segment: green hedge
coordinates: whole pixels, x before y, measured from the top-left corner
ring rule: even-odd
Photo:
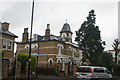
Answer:
[[[24,64],[25,66],[25,64],[29,59],[29,54],[27,53],[22,53],[18,55],[18,61],[21,61],[23,65]],[[31,70],[35,70],[36,66],[36,57],[32,55],[31,56]]]

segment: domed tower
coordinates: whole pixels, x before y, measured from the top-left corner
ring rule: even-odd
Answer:
[[[73,34],[70,28],[70,25],[67,23],[66,22],[63,26],[61,32],[60,30],[60,35],[63,41],[70,42],[72,42],[72,34]]]

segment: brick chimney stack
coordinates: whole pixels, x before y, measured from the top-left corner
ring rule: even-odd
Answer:
[[[2,30],[7,31],[9,30],[9,23],[5,22],[3,23],[2,24]]]
[[[50,38],[50,24],[47,24],[47,28],[45,32],[45,40],[49,40]]]
[[[29,33],[28,32],[28,28],[24,28],[24,34],[23,32],[22,42],[28,42]]]

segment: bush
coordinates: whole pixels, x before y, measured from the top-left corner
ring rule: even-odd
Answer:
[[[29,59],[29,54],[25,53],[22,53],[18,55],[18,61],[19,61],[23,62],[21,63],[22,67],[21,65],[22,68],[20,69],[25,69],[24,65],[26,65],[26,63]],[[31,55],[31,70],[35,70],[36,66],[36,60],[35,56]]]
[[[120,76],[120,64],[117,65],[116,63],[113,63],[113,72],[114,76]]]

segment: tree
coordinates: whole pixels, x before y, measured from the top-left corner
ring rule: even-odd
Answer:
[[[119,47],[120,41],[118,39],[114,39],[113,45],[112,46],[115,51],[115,62],[117,65],[117,58],[118,54],[120,51]]]
[[[103,45],[105,45],[105,42],[101,40],[100,32],[99,27],[95,25],[97,23],[95,22],[96,20],[95,16],[97,16],[93,13],[96,11],[92,10],[89,12],[88,18],[87,16],[87,21],[84,21],[79,30],[77,31],[76,32],[76,36],[75,41],[77,41],[79,45],[79,47],[83,49],[83,55],[84,57],[82,58],[89,59],[91,64],[95,65],[97,62],[97,56],[101,54],[99,53],[102,53],[104,49]]]
[[[113,64],[112,57],[112,53],[104,52],[97,58],[99,59],[98,64],[99,62],[99,66],[101,66],[105,67],[111,71],[112,71]]]

